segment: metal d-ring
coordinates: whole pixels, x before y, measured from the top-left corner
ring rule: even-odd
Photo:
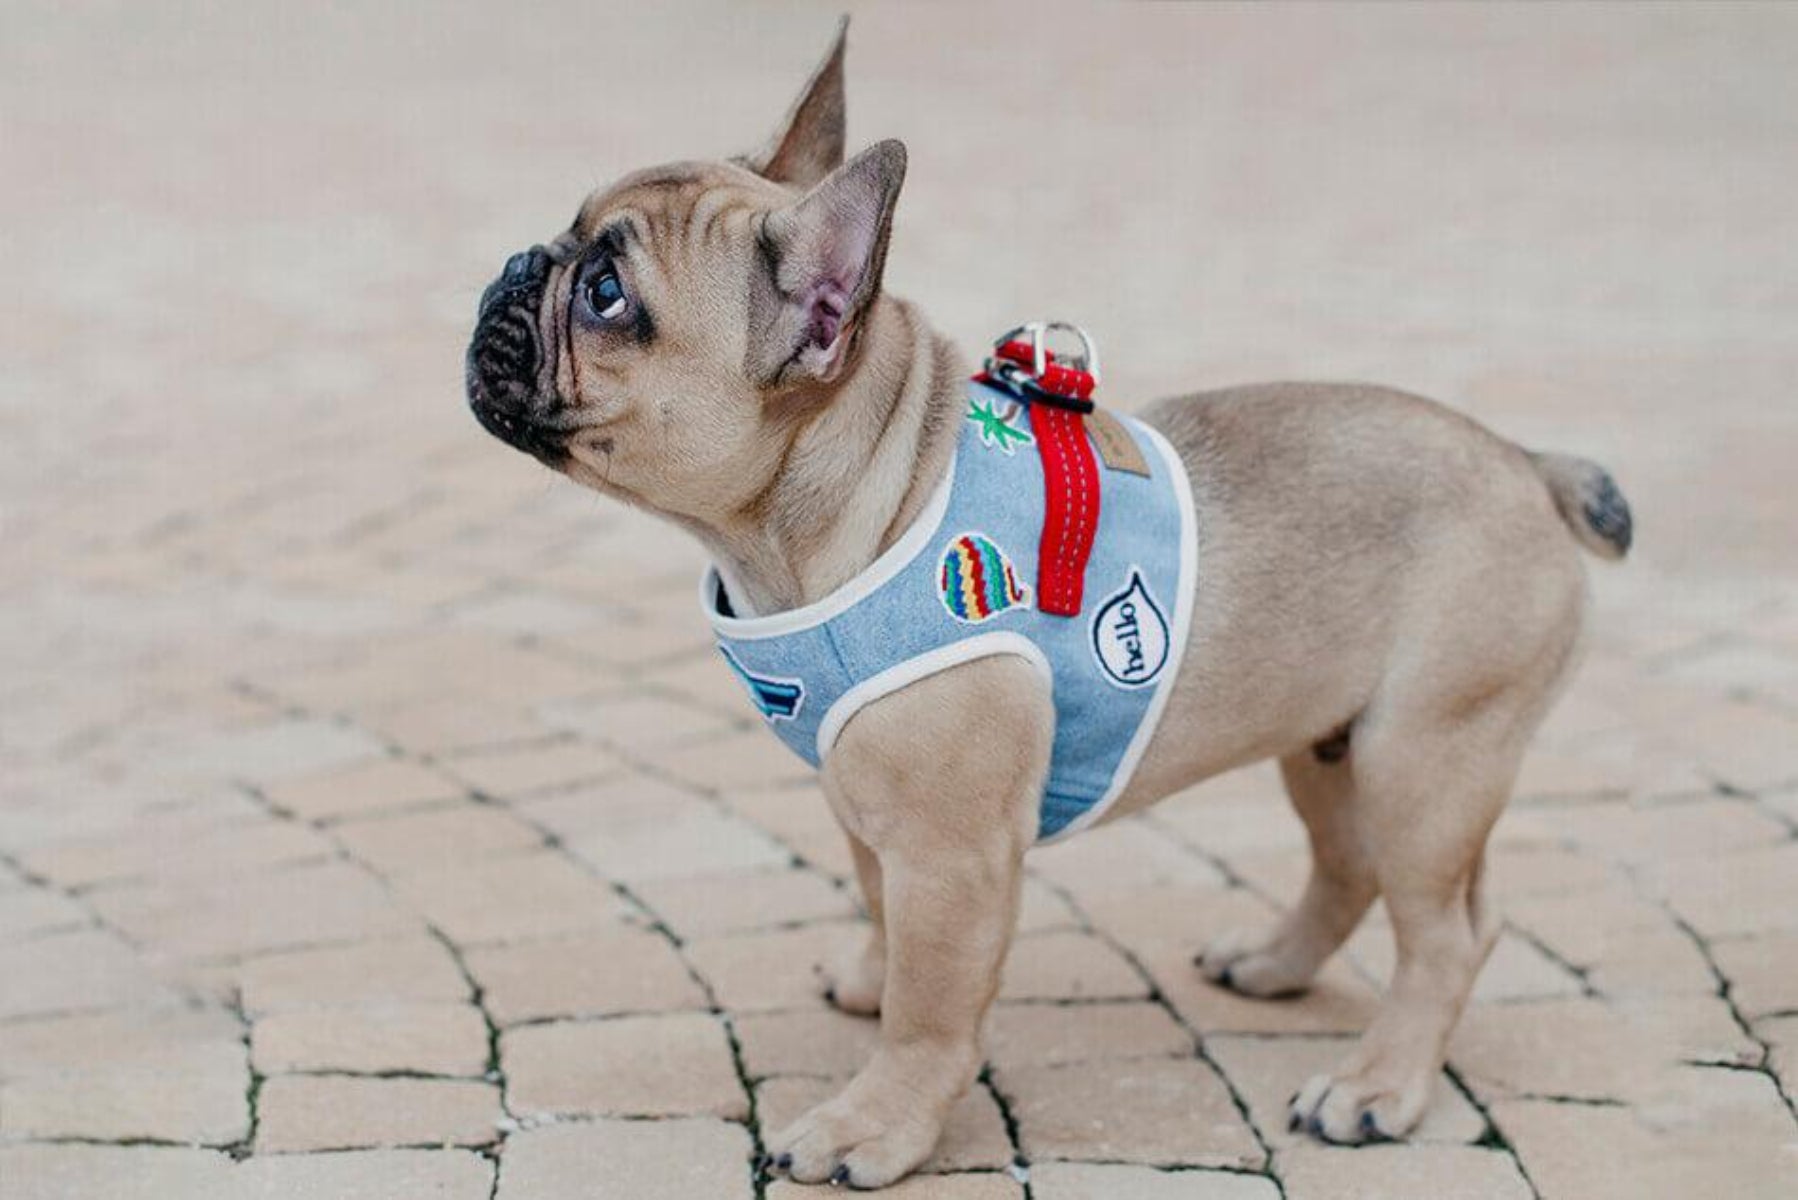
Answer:
[[[1092,377],[1095,384],[1099,381],[1100,373],[1099,357],[1095,340],[1082,328],[1072,323],[1063,321],[1033,321],[1020,326],[1005,334],[999,341],[1001,345],[1027,336],[1032,352],[1032,369],[1034,377],[1041,379],[1048,366],[1047,335],[1057,329],[1070,333],[1082,344],[1077,366]]]

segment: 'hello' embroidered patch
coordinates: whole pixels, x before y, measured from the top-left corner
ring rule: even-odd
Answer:
[[[1012,562],[995,543],[981,533],[969,532],[956,537],[947,546],[940,563],[938,586],[943,605],[956,620],[968,623],[980,623],[1028,602],[1029,590],[1018,581]]]
[[[1170,645],[1169,628],[1161,607],[1144,581],[1140,569],[1132,567],[1129,581],[1122,589],[1107,598],[1094,615],[1091,627],[1091,643],[1094,656],[1107,679],[1118,687],[1133,689],[1148,686],[1158,677],[1168,660]]]

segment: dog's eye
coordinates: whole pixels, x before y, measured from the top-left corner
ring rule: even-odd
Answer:
[[[614,271],[606,270],[593,276],[586,285],[586,297],[592,312],[601,320],[608,321],[616,320],[623,316],[628,306],[628,301],[621,283]]]

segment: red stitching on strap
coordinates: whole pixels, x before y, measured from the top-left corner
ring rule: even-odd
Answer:
[[[1081,612],[1085,571],[1095,540],[1101,501],[1097,463],[1081,414],[1040,404],[1031,410],[1044,472],[1045,509],[1038,564],[1038,608],[1053,615],[1074,616]]]

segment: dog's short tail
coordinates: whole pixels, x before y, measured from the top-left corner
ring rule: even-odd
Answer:
[[[1602,558],[1615,560],[1623,558],[1632,544],[1633,525],[1630,507],[1611,475],[1602,467],[1586,459],[1564,454],[1530,452],[1529,456],[1536,470],[1546,483],[1561,516],[1581,545]]]

